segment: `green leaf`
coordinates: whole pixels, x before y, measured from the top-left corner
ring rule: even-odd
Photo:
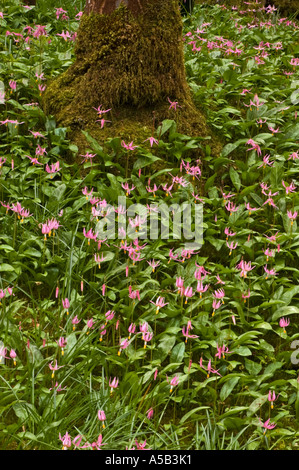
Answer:
[[[230,395],[234,388],[237,384],[241,377],[240,376],[238,377],[233,377],[227,380],[223,386],[220,392],[220,400],[223,401]]]
[[[241,186],[241,183],[240,178],[238,173],[231,165],[229,172],[231,180],[237,191],[239,191]]]
[[[170,362],[173,363],[179,363],[183,361],[185,350],[185,342],[180,342],[182,343],[178,343],[172,350],[170,358]]]

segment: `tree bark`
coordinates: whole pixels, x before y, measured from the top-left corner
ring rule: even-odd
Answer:
[[[79,126],[85,129],[92,129],[100,140],[119,135],[132,139],[135,135],[136,128],[143,130],[145,134],[152,133],[153,112],[158,125],[165,118],[179,120],[179,129],[185,133],[200,135],[207,135],[207,130],[204,118],[193,105],[190,91],[186,78],[185,69],[181,18],[178,0],[87,0],[85,11],[81,19],[75,46],[76,60],[70,68],[48,86],[44,98],[44,108],[47,113],[55,116],[58,124],[74,129]],[[113,108],[111,112],[104,117],[112,122],[100,130],[94,128],[95,110],[100,104],[103,109]],[[170,107],[169,101],[178,102],[177,111]]]

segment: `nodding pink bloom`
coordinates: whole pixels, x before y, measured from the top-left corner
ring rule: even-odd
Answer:
[[[58,341],[58,345],[61,349],[61,354],[64,355],[64,348],[66,347],[67,343],[67,342],[64,337],[60,337]]]
[[[230,214],[231,216],[233,212],[237,212],[239,208],[239,205],[237,208],[235,204],[230,202],[231,201],[228,201],[225,206],[226,210],[231,213]]]
[[[286,318],[282,317],[279,322],[280,327],[283,328],[283,332],[286,333],[286,327],[288,327],[290,323],[290,320],[288,319],[284,319]]]
[[[91,165],[92,164],[92,160],[96,155],[97,154],[92,154],[88,152],[84,155],[79,155],[83,157],[83,161],[82,159],[81,163],[86,163],[84,162],[90,161]]]
[[[147,344],[147,343],[151,341],[153,337],[153,333],[149,331],[147,331],[143,333],[142,338],[144,342],[144,349],[146,348]]]
[[[173,389],[173,387],[177,386],[179,383],[179,378],[176,374],[170,381],[169,383],[170,385],[170,393],[172,393]],[[167,376],[167,380],[168,382],[168,378]]]
[[[230,230],[227,226],[224,231],[224,232],[226,235],[226,239],[227,241],[229,236],[230,237],[236,235],[236,232],[230,232]]]
[[[88,245],[90,245],[90,240],[96,240],[97,238],[98,233],[97,232],[94,234],[91,228],[87,233],[85,228],[83,228],[83,233],[84,237],[88,239]]]
[[[150,146],[153,147],[154,142],[156,145],[159,145],[159,141],[153,137],[152,136],[148,138],[143,142],[149,141],[150,142]]]
[[[73,327],[73,331],[75,331],[76,325],[80,323],[82,321],[78,319],[77,314],[72,320]]]
[[[199,280],[197,284],[197,289],[196,287],[197,292],[201,293],[200,294],[200,298],[202,298],[202,293],[206,292],[208,289],[210,285],[211,284],[206,284],[204,287],[202,281]]]
[[[89,330],[94,328],[95,320],[94,322],[93,318],[91,318],[87,320],[87,327]],[[89,334],[89,331],[87,331],[87,334]]]
[[[276,129],[270,126],[268,126],[268,129],[272,132],[272,136],[273,135],[280,132],[282,131],[279,131],[279,128]]]
[[[195,203],[198,201],[202,203],[204,203],[204,199],[199,197],[199,196],[194,193],[192,193],[192,195],[194,198],[195,199],[194,202]]]
[[[212,318],[215,314],[215,311],[219,309],[222,303],[220,300],[218,301],[215,299],[214,298],[212,305],[213,309]]]
[[[169,109],[174,109],[176,112],[177,108],[178,107],[182,108],[181,107],[178,103],[177,101],[173,101],[173,103],[168,97],[168,100],[170,104]]]
[[[173,249],[170,249],[169,254],[169,259],[168,263],[170,263],[171,258],[173,260],[177,260],[179,255],[178,254],[174,254],[173,251]]]
[[[208,362],[207,368],[205,368],[202,364],[202,358],[199,363],[201,367],[207,371],[207,378],[209,378],[211,373],[215,373],[220,376],[221,376],[219,372],[218,371],[218,370],[213,369],[211,365],[211,358]]]
[[[83,195],[85,195],[86,196],[86,200],[88,200],[88,196],[91,196],[93,192],[93,188],[89,191],[91,192],[88,192],[88,188],[85,186],[82,190]]]
[[[243,300],[244,298],[244,303],[245,303],[247,298],[250,298],[251,292],[250,294],[250,290],[247,290],[249,291],[245,294],[244,292],[242,295]]]
[[[103,117],[102,119],[96,120],[96,122],[100,122],[101,126],[101,130],[104,126],[106,121],[107,122],[112,122],[109,120],[105,120]]]
[[[249,215],[251,215],[252,212],[259,210],[259,208],[255,208],[251,207],[249,203],[246,203],[245,206],[248,211],[249,211]]]
[[[46,148],[42,148],[38,143],[36,150],[35,149],[35,154],[38,156],[44,156],[42,155],[47,154]],[[59,162],[57,162],[58,164],[59,167]]]
[[[129,223],[133,229],[134,227],[135,229],[135,231],[138,232],[138,230],[136,229],[141,228],[142,230],[142,226],[146,220],[146,218],[142,218],[138,215],[133,219],[129,218]]]
[[[129,345],[129,343],[128,339],[121,339],[120,337],[120,344],[118,354],[119,355],[121,354],[121,350],[122,350],[126,349]]]
[[[267,274],[266,279],[268,279],[269,275],[271,275],[275,276],[277,274],[275,270],[276,269],[268,269],[267,266],[267,264],[264,268],[264,270]]]
[[[136,188],[135,187],[133,184],[131,188],[130,188],[128,183],[126,182],[127,183],[122,183],[122,186],[123,188],[126,192],[126,196],[130,195],[131,191],[132,191]]]
[[[143,322],[143,323],[139,325],[139,329],[142,334],[146,333],[148,330],[149,332],[148,328],[148,324],[147,322]]]
[[[194,275],[195,279],[197,280],[201,280],[205,278],[207,274],[211,274],[202,266],[200,266],[196,264],[195,265],[198,269],[195,270]]]
[[[275,408],[274,407],[274,401],[277,400],[277,399],[279,395],[277,397],[274,391],[272,393],[271,390],[269,390],[268,396],[268,400],[271,404],[271,409]]]
[[[6,357],[7,352],[7,348],[5,347],[0,347],[0,362],[5,359],[8,359],[7,355]]]
[[[237,245],[238,247],[238,242],[232,242],[230,243],[226,241],[227,247],[230,249],[229,256],[232,254],[232,250],[236,249]]]
[[[150,260],[152,261],[147,261],[147,262],[152,269],[152,272],[154,272],[156,267],[158,267],[160,265],[160,261]]]
[[[181,278],[181,277],[177,277],[179,278],[176,278],[176,286],[178,289],[178,294],[179,292],[181,296],[182,295],[184,294],[184,279]]]
[[[110,377],[109,382],[110,392],[111,396],[113,392],[114,391],[112,390],[117,388],[119,383],[119,379],[115,377],[112,380]]]
[[[146,440],[142,443],[138,443],[137,439],[135,439],[136,446],[137,450],[144,450],[146,445]]]
[[[220,276],[219,275],[218,273],[216,277],[217,279],[217,283],[215,284],[220,284],[225,285],[225,282],[221,280]]]
[[[294,68],[296,68],[294,67],[299,65],[299,58],[292,58],[290,62],[290,66],[291,64]]]
[[[44,26],[40,25],[36,25],[36,28],[33,33],[33,37],[38,38],[41,36],[47,36],[47,34]]]
[[[298,212],[296,211],[295,210],[293,214],[291,211],[287,211],[287,215],[288,217],[291,221],[291,225],[293,225],[294,220],[297,218]]]
[[[215,290],[213,294],[214,299],[222,299],[222,303],[224,303],[224,300],[223,299],[225,295],[225,293],[224,289],[217,289],[219,290]]]
[[[101,420],[103,428],[105,428],[105,424],[106,418],[105,412],[102,410],[98,410],[98,414],[97,415],[100,422]]]
[[[67,12],[61,8],[56,8],[56,19],[59,19],[61,14],[66,14]]]
[[[107,322],[113,319],[115,315],[115,312],[111,310],[109,310],[105,313],[106,323],[104,324],[107,324]]]
[[[59,432],[59,438],[62,442],[63,445],[62,450],[66,450],[72,446],[72,442],[71,437],[68,433],[67,431],[63,438]]]
[[[62,299],[62,304],[64,309],[67,310],[67,314],[69,314],[68,310],[70,306],[70,303],[68,298],[64,298],[66,299]]]
[[[296,187],[294,183],[292,182],[288,187],[282,179],[282,184],[286,191],[286,194],[293,192],[295,192]]]
[[[30,155],[26,155],[26,157],[30,159],[30,160],[33,165],[37,164],[38,165],[42,165],[42,163],[37,159],[39,158],[28,156]]]
[[[55,371],[59,370],[61,368],[65,366],[58,366],[57,361],[56,359],[54,366],[53,364],[53,360],[49,365],[50,370],[52,370],[52,378],[54,378]]]
[[[100,330],[100,343],[103,339],[103,337],[106,333],[105,325],[101,325]]]
[[[140,294],[139,290],[137,290],[133,291],[131,286],[129,286],[129,296],[130,298],[135,300],[137,298],[140,302]]]
[[[102,105],[99,105],[98,108],[92,108],[94,109],[98,112],[97,113],[101,118],[102,114],[104,114],[110,111],[113,108],[111,108],[107,110],[103,110],[101,109]]]
[[[155,198],[156,196],[156,194],[155,194],[158,189],[158,187],[155,183],[152,189],[150,186],[150,178],[148,181],[148,186],[146,186],[146,190],[150,193],[153,193],[154,195]]]
[[[164,302],[165,299],[164,298],[159,296],[156,301],[156,302],[151,301],[149,302],[156,306],[156,314],[158,314],[160,308],[161,308],[168,304]]]
[[[100,255],[95,253],[94,256],[95,261],[98,265],[99,268],[101,268],[101,262],[105,261],[105,259],[106,259],[102,253],[101,257]]]
[[[226,202],[226,200],[231,198],[231,197],[235,196],[235,194],[228,192],[230,193],[226,194],[223,192],[222,193],[223,198]]]
[[[251,262],[252,261],[246,262],[243,260],[241,260],[241,261],[237,266],[238,269],[241,269],[240,276],[246,278],[248,272],[254,269],[254,267],[251,267]]]
[[[39,83],[38,88],[40,92],[40,97],[45,90],[46,90],[47,86],[45,85],[40,84]]]
[[[250,145],[253,147],[248,148],[247,151],[253,150],[257,151],[257,154],[261,156],[261,152],[262,154],[260,147],[253,139],[249,139],[246,143],[246,145]]]
[[[150,419],[148,420],[152,419],[154,412],[152,406],[147,412],[147,419]]]
[[[158,373],[158,369],[156,369],[154,375],[154,380],[156,380]]]
[[[185,302],[185,304],[187,304],[187,300],[188,298],[192,298],[194,294],[193,291],[192,287],[189,286],[185,288],[184,291],[183,295],[186,297]]]
[[[264,429],[264,434],[265,434],[267,430],[271,430],[275,428],[276,426],[276,424],[272,423],[270,423],[270,417],[269,419],[265,421],[265,423],[260,422],[262,426],[265,430]]]
[[[263,157],[263,161],[258,167],[258,168],[262,168],[260,167],[266,168],[266,166],[272,166],[274,163],[274,161],[270,161],[269,158],[270,160],[270,155],[266,155]]]
[[[190,320],[185,328],[185,326],[183,326],[182,331],[183,337],[184,335],[186,339],[185,342],[187,343],[188,338],[193,339],[195,339],[199,337],[198,335],[193,335],[188,332],[193,329],[192,325]]]
[[[97,441],[92,443],[93,444],[85,444],[85,447],[90,447],[94,450],[101,450],[101,446],[106,445],[106,444],[102,442],[102,438],[103,440],[101,433],[98,437]]]
[[[125,148],[126,150],[130,150],[131,151],[136,150],[134,149],[138,147],[139,146],[135,146],[134,147],[133,142],[132,140],[129,144],[126,144],[122,139],[121,144],[121,146]]]
[[[15,92],[17,88],[17,84],[16,81],[12,80],[10,80],[9,83],[9,85],[11,89],[11,94],[14,90]]]
[[[62,33],[57,33],[57,37],[58,36],[62,37],[66,42],[67,40],[67,39],[71,38],[71,36],[69,32],[69,31],[64,32],[64,31],[63,29]]]
[[[297,159],[299,159],[299,157],[298,152],[295,152],[291,153],[288,159],[289,160],[291,159],[295,161]]]
[[[10,354],[9,354],[11,359],[13,359],[13,362],[15,366],[16,364],[16,359],[17,355],[14,349],[11,349]]]
[[[222,358],[225,359],[225,354],[229,354],[233,352],[229,351],[228,347],[224,345],[221,348],[217,343],[216,349],[217,347],[217,354],[216,352],[215,357],[218,357],[220,360],[222,356]]]
[[[131,337],[131,335],[135,333],[136,329],[136,325],[133,323],[131,323],[128,329],[129,335],[129,340]]]
[[[51,166],[50,167],[47,163],[45,168],[46,170],[46,172],[50,174],[52,179],[54,174],[58,173],[61,170],[59,161],[55,162],[57,163],[51,164]]]
[[[0,157],[0,170],[5,163],[7,159],[3,157]]]

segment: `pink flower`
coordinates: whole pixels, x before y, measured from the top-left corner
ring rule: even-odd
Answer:
[[[156,314],[158,314],[160,308],[161,308],[168,304],[164,302],[164,298],[159,296],[156,301],[157,302],[150,301],[150,303],[154,304],[152,305],[156,305]]]
[[[287,215],[288,217],[291,221],[291,225],[293,225],[294,220],[297,218],[298,212],[296,211],[295,210],[293,214],[291,211],[287,211]]]
[[[69,314],[68,310],[70,306],[70,303],[68,298],[64,298],[66,299],[62,299],[62,304],[64,309],[67,310],[67,314]]]
[[[58,341],[58,344],[61,349],[61,354],[64,355],[64,348],[66,347],[67,343],[67,342],[64,337],[60,337]]]
[[[72,444],[71,437],[68,433],[67,431],[63,438],[59,432],[59,438],[62,442],[63,445],[62,450],[66,450],[71,447]]]
[[[264,422],[266,423],[262,423],[261,421],[262,428],[263,426],[265,430],[264,433],[265,434],[267,430],[271,430],[275,428],[276,426],[276,424],[272,423],[270,423],[270,417],[269,419]]]
[[[73,330],[75,330],[77,323],[78,325],[81,321],[77,316],[77,315],[72,319],[71,323],[72,321],[73,326]]]
[[[52,370],[52,378],[54,378],[54,375],[55,371],[56,371],[63,367],[64,366],[58,366],[57,361],[56,359],[54,366],[53,364],[53,360],[49,365],[50,370]]]
[[[290,320],[288,319],[284,319],[286,318],[282,317],[279,322],[280,327],[283,328],[283,332],[286,333],[286,327],[288,327],[290,323]]]
[[[147,417],[149,420],[152,419],[154,412],[152,406],[147,412]]]
[[[179,383],[179,378],[176,374],[170,381],[169,384],[170,382],[170,394],[173,390],[173,387],[177,386]],[[167,380],[168,382],[168,377]]]
[[[119,379],[115,377],[112,380],[110,377],[109,381],[110,393],[111,394],[113,393],[113,389],[116,389],[117,388],[119,383]]]
[[[106,420],[106,416],[104,411],[102,410],[98,410],[98,416],[97,414],[99,421],[101,421],[103,423],[102,425],[104,429],[105,427],[105,423],[104,423]]]
[[[269,391],[268,396],[268,400],[271,404],[271,409],[275,408],[274,407],[274,402],[278,397],[278,396],[276,397],[274,390],[272,393],[270,389]]]

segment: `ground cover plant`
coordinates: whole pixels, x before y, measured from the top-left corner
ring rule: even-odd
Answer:
[[[0,449],[162,449],[166,450],[241,449],[297,449],[299,441],[298,322],[299,305],[298,268],[299,245],[297,180],[299,159],[298,146],[299,60],[298,23],[294,17],[282,18],[273,6],[251,8],[195,5],[192,16],[183,17],[186,72],[195,103],[207,118],[208,125],[225,142],[219,155],[212,154],[209,136],[196,138],[177,132],[181,103],[168,99],[174,117],[161,122],[143,142],[129,142],[118,138],[108,139],[103,147],[85,130],[89,147],[83,152],[68,138],[68,129],[57,126],[54,116],[44,114],[41,102],[49,79],[63,72],[74,60],[74,44],[84,2],[39,2],[34,8],[10,0],[0,2],[0,224]],[[185,204],[203,209],[203,245],[198,249],[188,248],[182,235],[150,237],[143,225],[149,214],[160,223],[159,204],[180,208]],[[105,129],[110,125],[111,113],[99,104],[94,117]],[[102,225],[113,215],[118,224],[115,236],[100,236]],[[140,215],[126,217],[126,211],[135,204],[142,208]],[[191,228],[195,230],[195,216],[193,211]],[[170,217],[170,231],[177,227]]]

